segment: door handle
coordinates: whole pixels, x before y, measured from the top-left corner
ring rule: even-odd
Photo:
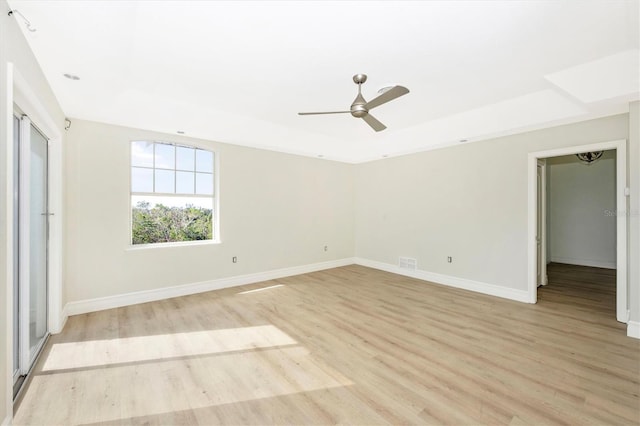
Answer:
[[[41,215],[46,216],[52,216],[55,214],[53,213],[41,213]]]

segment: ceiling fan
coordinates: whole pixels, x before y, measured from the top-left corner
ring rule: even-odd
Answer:
[[[368,102],[363,97],[361,93],[361,85],[367,81],[367,74],[357,74],[353,76],[353,80],[358,86],[358,94],[351,106],[349,111],[313,112],[298,112],[299,115],[341,114],[344,113],[349,113],[354,117],[361,118],[377,132],[384,130],[386,126],[369,114],[369,110],[379,106],[392,100],[409,93],[408,89],[402,86],[397,85],[386,88],[380,95]]]

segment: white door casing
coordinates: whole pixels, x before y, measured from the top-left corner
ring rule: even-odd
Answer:
[[[627,198],[626,194],[627,182],[627,154],[626,139],[569,147],[545,151],[528,153],[528,272],[527,285],[530,303],[537,303],[537,244],[536,240],[537,232],[538,202],[537,179],[538,160],[547,158],[594,151],[611,150],[616,150],[616,208],[619,213],[616,217],[616,318],[618,322],[628,323],[628,274],[627,267],[628,261],[627,236],[627,215],[622,213],[627,212]]]
[[[538,286],[545,285],[548,283],[547,269],[546,236],[546,160],[538,160],[537,165],[537,206],[536,241],[537,247],[536,251],[537,263],[537,280],[536,282]]]

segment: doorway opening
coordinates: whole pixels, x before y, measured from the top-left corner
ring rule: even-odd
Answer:
[[[626,183],[626,140],[613,141],[533,153],[529,154],[528,203],[529,231],[528,290],[531,303],[536,303],[538,286],[547,284],[547,259],[549,246],[547,240],[547,194],[545,194],[548,163],[546,159],[583,153],[612,150],[611,157],[615,159],[615,201],[613,206],[598,213],[602,216],[596,219],[610,219],[615,229],[615,235],[608,237],[614,239],[615,255],[609,259],[609,266],[616,269],[615,280],[615,309],[617,321],[626,323],[628,319],[627,246],[627,216],[622,213],[627,211]],[[562,247],[555,247],[556,253],[552,247],[551,254],[560,263],[585,263],[562,255]],[[582,245],[581,250],[588,253],[589,247],[584,247],[584,243],[573,241],[572,244]],[[596,267],[604,265],[594,263],[586,266]],[[579,210],[580,206],[574,205],[570,207]],[[584,231],[589,232],[588,225]]]

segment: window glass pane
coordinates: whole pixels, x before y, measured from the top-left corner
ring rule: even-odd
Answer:
[[[196,173],[196,194],[203,195],[213,195],[213,175],[206,173]]]
[[[178,196],[170,195],[172,196],[154,195],[131,195],[132,202],[132,206],[136,207],[140,202],[149,203],[149,207],[153,208],[160,205],[171,208],[176,207],[182,208],[183,207],[192,206],[200,208],[213,209],[213,199],[208,196]]]
[[[195,184],[195,175],[193,172],[189,172],[177,171],[176,174],[176,193],[183,194],[194,194]]]
[[[166,144],[162,144],[156,143],[155,150],[155,168],[174,169],[175,167],[175,146]]]
[[[131,188],[132,192],[153,192],[153,169],[148,169],[135,167],[131,167]]]
[[[28,267],[29,275],[28,294],[30,294],[30,304],[26,307],[28,323],[24,324],[30,331],[27,335],[28,348],[31,354],[46,334],[47,302],[47,220],[42,218],[47,210],[47,150],[48,140],[31,124],[30,129],[31,144],[29,152],[26,154],[30,165],[28,169],[29,187],[22,195],[29,198],[29,209],[25,211],[20,210],[20,219],[24,219],[29,225]]]
[[[134,141],[131,147],[131,176],[132,240],[133,244],[147,244],[183,241],[212,240],[214,235],[213,223],[214,169],[214,153],[193,147],[173,145],[169,143]],[[145,192],[149,195],[139,195]]]
[[[198,149],[196,152],[196,171],[202,172],[213,173],[213,153],[208,151]]]
[[[174,193],[175,189],[175,184],[174,180],[175,172],[171,170],[159,170],[155,169],[155,192],[168,193]]]
[[[131,149],[131,166],[148,167],[153,167],[153,142],[140,141],[132,142]]]
[[[213,239],[213,226],[212,213],[213,201],[212,197],[140,196],[133,195],[131,199],[132,209],[132,244],[148,244],[168,242],[209,240]]]
[[[195,149],[191,148],[180,147],[176,147],[176,169],[181,170],[190,171],[194,171],[195,161]]]

